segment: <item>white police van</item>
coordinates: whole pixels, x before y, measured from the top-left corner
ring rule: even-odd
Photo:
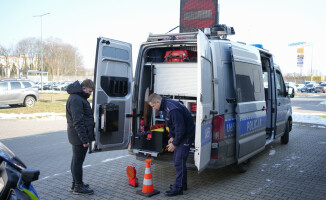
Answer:
[[[147,42],[143,43],[140,48],[134,78],[133,77],[131,44],[107,38],[98,38],[97,44],[96,63],[94,79],[96,86],[93,99],[93,107],[96,124],[95,131],[95,140],[91,146],[92,152],[129,148],[129,152],[139,158],[150,156],[157,160],[172,162],[172,154],[163,148],[167,141],[168,133],[151,133],[150,128],[154,125],[162,122],[160,115],[150,108],[146,102],[148,95],[152,93],[157,93],[167,98],[182,102],[191,112],[196,126],[195,140],[188,161],[194,164],[200,172],[209,166],[214,168],[218,168],[234,164],[242,171],[246,170],[248,159],[263,150],[267,144],[278,138],[286,145],[289,140],[289,133],[292,127],[292,112],[290,98],[285,86],[280,67],[275,64],[271,53],[260,46],[253,46],[227,40],[226,36],[234,33],[234,29],[223,25],[218,25],[204,31],[149,36]]]

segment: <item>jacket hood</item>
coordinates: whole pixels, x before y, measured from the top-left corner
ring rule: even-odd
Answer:
[[[70,94],[83,94],[83,91],[80,83],[78,82],[80,81],[75,81],[75,82],[69,85],[68,85],[67,89],[67,93]]]

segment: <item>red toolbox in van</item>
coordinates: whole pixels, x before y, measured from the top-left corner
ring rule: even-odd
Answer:
[[[164,55],[165,61],[166,62],[180,62],[189,61],[193,59],[197,56],[195,52],[194,51],[184,50],[169,50],[165,52],[165,57]]]

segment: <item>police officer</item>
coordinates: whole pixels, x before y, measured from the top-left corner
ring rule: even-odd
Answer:
[[[171,137],[168,142],[167,148],[169,152],[174,152],[174,165],[176,169],[176,180],[174,184],[170,186],[170,190],[165,192],[165,196],[174,196],[183,194],[183,190],[187,190],[187,174],[186,163],[190,148],[190,145],[193,143],[195,135],[195,126],[191,114],[187,108],[182,104],[176,101],[163,98],[159,95],[154,93],[149,96],[148,101],[150,106],[154,109],[159,111],[163,111],[164,118],[166,123],[169,128],[170,132],[169,133]]]

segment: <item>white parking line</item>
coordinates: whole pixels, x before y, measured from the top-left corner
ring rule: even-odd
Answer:
[[[114,158],[107,159],[102,161],[100,161],[104,163],[108,162],[119,159],[129,156],[130,155],[124,155],[126,156],[121,156]]]
[[[120,156],[113,158],[111,158],[101,161],[103,163],[109,162],[123,158],[130,156],[131,155],[123,155],[125,156]],[[47,176],[39,180],[43,180],[57,176],[69,173],[71,173],[71,171],[69,170],[64,173],[56,174],[55,174],[51,176]],[[84,165],[83,168],[92,167],[92,165]],[[93,165],[94,166],[97,164]]]

